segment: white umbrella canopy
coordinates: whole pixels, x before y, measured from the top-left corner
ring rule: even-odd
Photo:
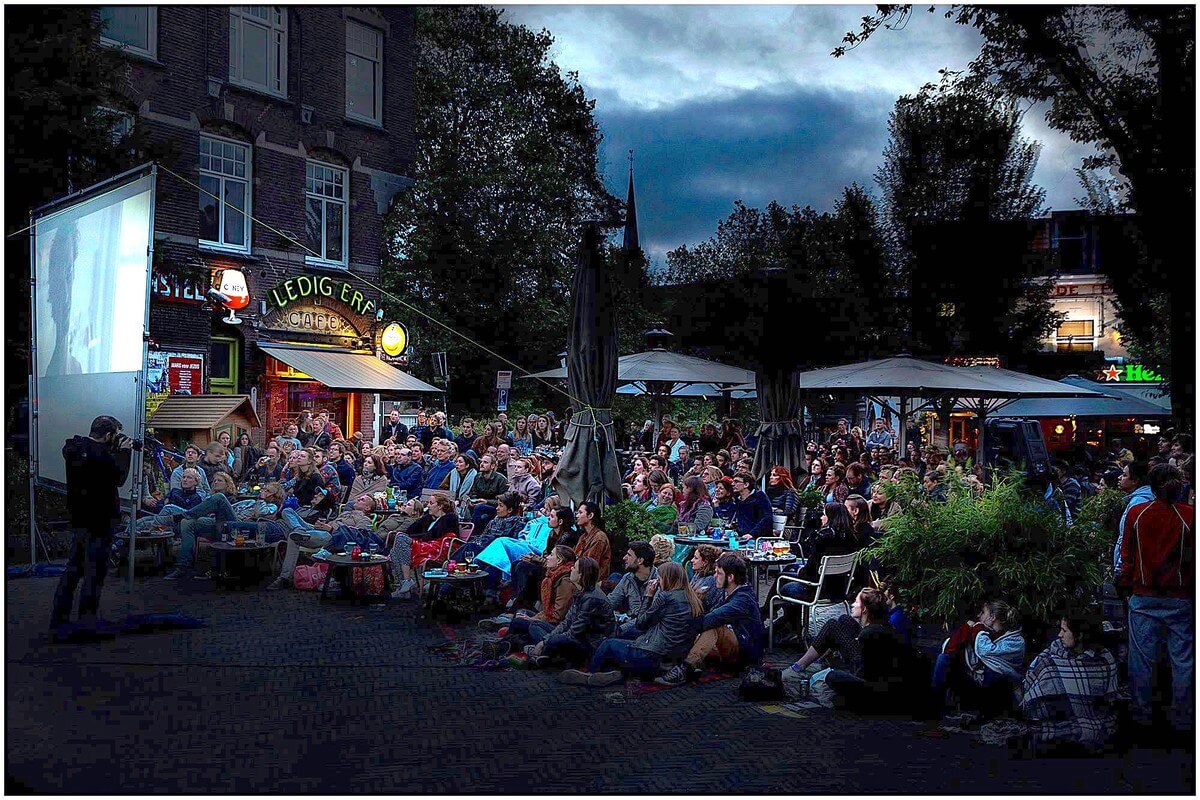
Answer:
[[[661,405],[664,398],[672,396],[688,397],[717,396],[735,384],[750,384],[731,396],[736,399],[752,396],[744,393],[754,391],[754,375],[753,371],[659,348],[619,357],[617,370],[618,394],[644,394],[654,399],[656,431],[661,427],[662,412]],[[566,379],[566,367],[560,367],[521,377],[548,379]]]
[[[1001,368],[955,366],[925,360],[902,354],[887,358],[802,372],[797,378],[801,391],[828,393],[854,392],[874,398],[897,397],[901,399],[899,414],[903,419],[907,414],[906,406],[909,399],[940,400],[963,399],[981,418],[1014,400],[1025,398],[1105,398],[1104,394],[1082,386],[1066,384]],[[905,426],[901,424],[901,447],[904,446]]]

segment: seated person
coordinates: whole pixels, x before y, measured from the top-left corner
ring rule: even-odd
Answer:
[[[169,488],[174,489],[180,488],[183,471],[187,469],[196,469],[200,476],[200,480],[197,489],[203,499],[212,493],[206,473],[198,466],[204,453],[203,449],[194,444],[189,444],[184,451],[184,462],[172,470],[170,477]]]
[[[675,487],[669,483],[665,483],[656,490],[656,494],[646,507],[661,533],[674,533],[676,529],[676,521],[678,517],[678,507],[676,503],[676,494]]]
[[[649,543],[654,552],[654,566],[659,567],[664,564],[671,562],[675,551],[675,547],[672,541],[666,536],[657,534],[651,537]]]
[[[1116,733],[1117,719],[1115,708],[1118,689],[1118,668],[1113,655],[1101,643],[1102,621],[1094,612],[1083,610],[1071,613],[1061,619],[1059,636],[1047,649],[1034,658],[1024,679],[1020,708],[1028,724],[1035,748],[1075,745],[1094,750],[1105,746]]]
[[[284,490],[279,483],[270,483],[261,488],[258,500],[236,501],[237,491],[230,473],[215,473],[213,481],[214,493],[200,503],[183,513],[180,525],[181,547],[176,557],[176,568],[164,577],[169,580],[175,580],[192,573],[196,538],[219,539],[224,535],[226,525],[238,521],[253,521],[276,518],[284,501]]]
[[[376,455],[371,454],[364,457],[361,474],[357,475],[351,484],[350,498],[357,498],[362,495],[367,495],[372,497],[378,492],[386,493],[389,482],[387,471],[381,458]]]
[[[715,575],[716,561],[722,553],[719,549],[711,545],[700,545],[695,549],[690,560],[693,576],[690,584],[693,590],[701,600],[706,613],[712,610],[714,602],[718,604],[723,601],[723,593],[718,590]]]
[[[541,610],[536,613],[518,612],[506,623],[509,631],[503,641],[485,644],[485,659],[495,660],[508,654],[515,645],[535,644],[545,639],[563,619],[580,588],[571,578],[573,568],[577,560],[575,552],[565,545],[557,545],[547,555],[545,561],[545,574],[539,585]]]
[[[520,496],[513,492],[507,492],[496,499],[496,516],[490,520],[481,532],[474,532],[469,542],[459,547],[450,557],[458,562],[464,560],[468,552],[477,554],[498,538],[517,538],[528,523],[522,513],[522,502]]]
[[[968,621],[946,639],[934,665],[932,686],[938,697],[943,700],[947,689],[954,691],[964,710],[978,711],[982,718],[989,719],[1007,712],[1012,706],[1014,690],[1020,685],[1025,658],[1025,645],[1016,610],[1000,600],[985,603],[977,620]]]
[[[700,626],[702,632],[696,639],[684,660],[665,675],[657,678],[655,682],[667,686],[681,685],[699,677],[704,662],[709,659],[740,669],[744,665],[755,662],[761,657],[763,632],[762,620],[753,588],[746,584],[747,568],[745,561],[735,553],[725,553],[717,560],[715,575],[718,589],[724,591],[724,602],[704,616]]]
[[[825,503],[820,529],[809,533],[802,544],[808,553],[808,559],[803,567],[790,567],[783,570],[787,574],[793,574],[805,581],[815,584],[820,576],[821,563],[824,556],[843,555],[856,552],[860,545],[854,534],[851,517],[845,505],[837,502]],[[769,608],[770,600],[777,593],[797,600],[810,601],[816,596],[817,587],[791,581],[777,581],[764,600],[764,608]],[[836,589],[836,598],[831,592],[833,588],[828,586],[820,587],[821,592],[820,599],[839,601],[844,599],[845,584]],[[795,620],[797,608],[793,605],[783,604],[783,618]],[[771,620],[768,625],[776,625],[778,620]]]
[[[472,507],[471,517],[476,529],[482,529],[496,512],[495,499],[508,491],[508,478],[497,470],[496,457],[491,454],[481,454],[477,473],[474,480],[470,500]]]
[[[637,614],[633,624],[637,635],[631,642],[628,637],[614,637],[606,639],[600,644],[590,660],[587,672],[571,669],[560,674],[561,682],[598,687],[620,682],[626,673],[648,677],[656,676],[662,671],[661,660],[683,657],[691,647],[700,620],[704,613],[702,603],[688,583],[682,566],[672,561],[662,565],[657,581],[650,581],[647,605]]]
[[[459,534],[459,523],[454,503],[447,495],[439,493],[430,496],[425,502],[425,512],[404,532],[396,535],[389,557],[394,571],[404,577],[392,596],[396,599],[409,599],[417,584],[413,570],[428,560],[443,555],[450,539]]]
[[[571,667],[580,666],[588,660],[599,643],[614,634],[616,625],[612,607],[604,593],[599,589],[600,565],[592,558],[584,557],[578,559],[572,569],[570,578],[580,588],[563,619],[542,641],[525,648],[528,666],[543,668],[556,660],[565,661]]]
[[[490,551],[482,553],[479,559],[504,571],[498,561],[508,561],[511,578],[512,595],[511,608],[531,608],[536,599],[533,593],[544,575],[546,556],[539,552],[534,552],[535,548],[532,538],[511,543],[512,547],[506,548],[505,558],[489,558]],[[569,509],[557,507],[557,497],[547,498],[545,507],[548,532],[545,548],[546,553],[559,543],[576,548],[580,536],[575,527],[574,516]],[[501,545],[510,545],[507,541]]]
[[[897,589],[893,581],[885,578],[879,582],[879,589],[883,593],[888,605],[888,622],[901,638],[906,646],[911,646],[911,625],[905,609],[899,604]]]
[[[840,707],[859,713],[891,714],[917,711],[926,693],[923,686],[929,671],[921,673],[920,662],[887,622],[887,602],[882,592],[874,588],[866,588],[858,592],[849,617],[844,616],[825,624],[815,643],[801,660],[787,670],[785,674],[801,672],[816,659],[816,652],[838,647],[846,660],[844,669],[823,669],[809,679],[811,696],[823,705]]]
[[[406,497],[410,499],[419,497],[424,483],[424,471],[421,465],[413,460],[413,451],[406,446],[396,451],[397,462],[391,473],[392,483],[396,490],[404,492]]]
[[[623,565],[626,571],[619,579],[612,591],[607,594],[615,613],[636,617],[647,603],[646,590],[649,583],[658,578],[658,571],[654,564],[654,550],[646,541],[635,541],[629,547],[623,558]]]
[[[291,530],[287,538],[287,546],[280,574],[269,588],[291,588],[293,574],[299,558],[300,548],[319,549],[330,545],[335,531],[342,526],[364,531],[370,531],[371,525],[370,514],[374,507],[374,500],[366,494],[355,497],[351,507],[332,520],[310,523],[298,515],[294,509],[282,508],[281,516]]]
[[[532,507],[536,507],[543,500],[543,491],[540,479],[531,474],[531,458],[526,458],[513,459],[510,470],[509,490],[521,495],[522,499]]]
[[[136,526],[139,533],[146,533],[158,526],[169,526],[175,531],[175,516],[193,508],[201,503],[204,499],[198,490],[201,472],[197,469],[189,468],[183,471],[179,488],[172,488],[156,507],[154,515],[138,519]]]
[[[246,474],[246,481],[252,485],[261,485],[274,481],[280,481],[282,474],[282,465],[280,461],[280,450],[278,445],[273,442],[267,445],[264,455],[260,456],[248,470]]]
[[[713,497],[713,513],[712,522],[715,524],[719,522],[726,527],[735,521],[736,513],[732,483],[732,477],[725,476],[716,482]]]

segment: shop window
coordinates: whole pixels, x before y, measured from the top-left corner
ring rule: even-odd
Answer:
[[[157,57],[157,8],[152,6],[103,6],[99,8],[102,27],[100,42],[104,45],[120,48],[127,52],[153,59]]]
[[[260,6],[230,7],[229,78],[231,83],[286,98],[288,33],[286,10],[282,7]]]
[[[251,180],[250,145],[203,135],[200,139],[199,174],[199,239],[201,245],[250,252]]]
[[[1056,348],[1058,352],[1083,352],[1095,350],[1094,320],[1068,320],[1061,323],[1056,330]]]
[[[233,338],[213,337],[209,365],[209,376],[210,392],[216,394],[237,394],[239,352],[239,341]]]
[[[354,21],[346,20],[346,83],[345,92],[347,117],[379,125],[382,119],[383,33]]]
[[[346,169],[310,160],[306,166],[305,223],[306,244],[311,252],[306,258],[310,261],[343,266],[347,265],[348,243],[348,197],[349,174]]]

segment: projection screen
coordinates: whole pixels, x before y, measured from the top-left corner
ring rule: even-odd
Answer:
[[[155,171],[148,166],[117,178],[34,213],[33,242],[35,361],[31,400],[37,480],[47,485],[66,485],[62,447],[71,436],[88,434],[92,418],[106,413],[122,421],[126,435],[140,436],[143,428],[144,330],[147,323]],[[137,474],[132,469],[121,496],[128,499]]]

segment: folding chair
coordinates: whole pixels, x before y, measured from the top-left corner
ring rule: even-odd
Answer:
[[[776,579],[775,594],[768,605],[768,619],[775,620],[776,603],[800,606],[802,615],[802,636],[806,644],[808,640],[808,627],[812,609],[819,605],[844,605],[849,614],[849,604],[846,599],[853,581],[855,566],[860,555],[856,553],[822,557],[817,582],[805,580],[796,575],[782,574]],[[780,591],[785,582],[802,584],[814,588],[812,600],[804,600],[786,596]],[[772,650],[775,626],[772,622],[768,635],[768,650]]]

